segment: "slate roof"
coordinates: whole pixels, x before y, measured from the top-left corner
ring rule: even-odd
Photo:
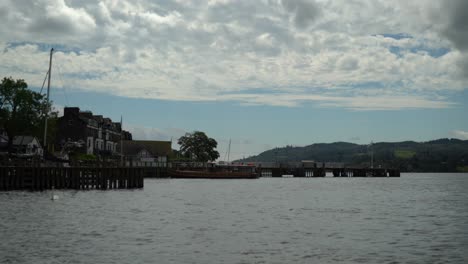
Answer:
[[[13,145],[17,146],[20,145],[26,145],[32,142],[35,138],[36,137],[30,136],[15,136],[13,140]]]
[[[143,150],[146,150],[154,156],[169,156],[172,152],[171,141],[160,141],[138,140],[126,140],[122,141],[123,145],[123,152],[125,156],[135,156]],[[120,142],[117,150],[120,151]]]
[[[111,118],[104,117],[101,115],[95,115],[90,111],[81,111],[79,107],[65,107],[64,109],[65,115],[59,118],[61,120],[63,119],[67,120],[66,114],[67,115],[72,115],[77,117],[77,119],[85,123],[86,124],[96,127],[101,126],[107,129],[112,130],[115,132],[120,132],[121,128],[121,124],[118,122],[112,122]]]

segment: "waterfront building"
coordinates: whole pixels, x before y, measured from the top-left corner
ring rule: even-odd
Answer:
[[[126,166],[145,167],[166,167],[168,160],[172,153],[171,141],[161,141],[139,140],[123,140],[122,143],[122,149],[124,156]]]
[[[84,146],[82,150],[85,154],[104,155],[116,155],[120,153],[120,150],[116,147],[121,140],[131,140],[132,136],[130,132],[126,131],[122,131],[121,122],[113,122],[110,118],[104,117],[101,115],[95,115],[90,111],[82,111],[77,107],[64,107],[64,115],[58,119],[57,128],[56,146],[60,149],[68,143],[66,142],[76,142]]]

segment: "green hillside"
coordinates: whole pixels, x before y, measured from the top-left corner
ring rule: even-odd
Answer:
[[[342,162],[348,165],[369,165],[371,158],[371,150],[374,154],[374,165],[378,166],[398,168],[403,171],[414,172],[447,172],[468,171],[468,140],[448,139],[441,139],[437,140],[424,142],[416,142],[410,141],[391,143],[383,142],[375,143],[371,146],[342,142],[313,144],[305,147],[299,147],[287,146],[266,151],[256,156],[253,156],[239,161],[243,162],[256,161],[275,161],[282,162],[291,161],[312,160],[320,162]]]

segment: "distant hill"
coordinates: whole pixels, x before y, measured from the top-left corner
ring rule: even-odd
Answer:
[[[374,143],[371,148],[366,145],[360,145],[346,142],[324,143],[314,144],[303,147],[299,147],[287,146],[266,151],[256,156],[252,156],[238,161],[242,162],[257,161],[275,161],[282,162],[291,161],[312,160],[320,162],[342,162],[348,165],[370,165],[371,153],[372,148],[374,155],[374,166],[378,166],[399,168],[401,171],[412,172],[468,172],[468,140],[450,139],[439,139],[434,141],[422,142],[406,141],[402,142],[390,143],[384,142]]]

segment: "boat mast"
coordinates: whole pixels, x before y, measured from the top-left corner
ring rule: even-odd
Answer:
[[[121,164],[122,168],[124,166],[123,151],[123,117],[121,114],[121,123],[120,144],[120,151]]]
[[[230,160],[230,155],[231,143],[231,139],[229,140],[228,153],[228,160],[227,158],[228,165]]]
[[[45,118],[44,133],[44,137],[43,144],[46,151],[47,149],[47,126],[49,107],[48,108],[49,100],[50,86],[51,80],[52,62],[52,57],[54,49],[52,48],[51,47],[50,56],[49,66],[48,77],[48,82],[46,99],[47,107],[46,105]]]

